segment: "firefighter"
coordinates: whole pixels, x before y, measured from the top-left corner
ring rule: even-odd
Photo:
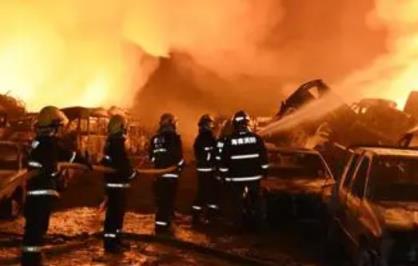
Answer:
[[[216,151],[215,155],[216,163],[216,179],[218,184],[219,198],[219,202],[224,202],[225,204],[225,195],[226,197],[225,189],[225,184],[223,178],[223,174],[220,170],[222,154],[226,139],[231,135],[233,130],[232,127],[232,121],[233,120],[229,119],[223,122],[221,126],[221,131],[218,138],[216,145]],[[224,207],[223,205],[222,209],[226,209]]]
[[[196,160],[197,168],[196,168],[198,176],[198,185],[197,194],[192,207],[193,223],[197,224],[201,221],[202,215],[205,210],[209,219],[218,211],[217,195],[218,186],[215,173],[216,167],[216,162],[215,158],[216,150],[216,144],[217,142],[213,132],[214,126],[214,120],[210,115],[206,114],[200,118],[198,123],[199,133],[194,143],[194,152]]]
[[[231,135],[225,138],[221,154],[219,170],[227,186],[228,193],[231,197],[233,221],[235,226],[245,226],[249,225],[253,228],[261,224],[261,219],[264,215],[260,190],[260,181],[266,173],[268,166],[266,149],[263,140],[256,134],[252,132],[249,127],[250,118],[245,111],[238,111],[232,119],[233,131]]]
[[[176,193],[178,180],[181,170],[184,165],[184,161],[182,151],[182,142],[180,137],[176,131],[177,121],[173,114],[165,113],[160,117],[159,129],[156,135],[151,139],[149,156],[154,165],[155,168],[160,169],[166,168],[172,166],[177,166],[175,171],[161,175],[155,180],[154,189],[156,202],[155,231],[157,233],[169,233],[171,228],[171,220],[174,213],[174,204]]]
[[[129,246],[121,242],[121,236],[125,211],[127,189],[130,187],[131,180],[135,178],[137,174],[135,170],[133,169],[127,154],[125,144],[126,139],[125,137],[127,125],[126,119],[120,115],[113,115],[108,124],[108,136],[104,150],[104,157],[101,163],[105,166],[115,169],[115,173],[105,175],[105,188],[107,204],[104,226],[104,247],[105,253],[120,253]]]
[[[223,123],[221,132],[220,133],[219,137],[216,144],[216,156],[215,156],[217,164],[217,169],[219,173],[219,167],[221,163],[221,155],[223,151],[225,140],[226,142],[227,137],[231,135],[233,130],[232,120],[231,122],[230,118]],[[222,178],[219,176],[222,176],[218,174],[218,179]]]
[[[47,106],[40,111],[35,127],[36,133],[36,137],[32,142],[28,160],[28,169],[34,174],[32,178],[27,181],[26,193],[26,200],[24,210],[25,224],[22,251],[21,264],[33,266],[42,265],[42,254],[43,238],[48,229],[50,216],[53,203],[59,196],[59,191],[61,180],[61,172],[58,168],[58,162],[74,162],[83,163],[90,166],[87,161],[82,158],[75,152],[65,148],[62,141],[59,137],[60,128],[65,125],[68,121],[67,117],[57,108],[53,106]]]

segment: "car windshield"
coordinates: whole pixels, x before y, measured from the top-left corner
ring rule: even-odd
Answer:
[[[368,194],[370,199],[377,201],[418,201],[418,158],[399,156],[382,156],[376,158],[373,162],[370,175]]]
[[[270,158],[271,166],[269,172],[269,176],[281,178],[324,178],[331,177],[323,162],[319,155],[317,154],[290,152],[279,152],[274,154],[273,158]]]
[[[18,149],[15,146],[11,145],[4,144],[0,144],[0,170],[17,170],[19,167]]]

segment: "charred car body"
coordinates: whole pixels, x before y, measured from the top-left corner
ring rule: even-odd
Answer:
[[[98,162],[102,156],[103,150],[107,135],[107,125],[109,118],[107,110],[100,108],[70,107],[68,108],[63,108],[62,110],[69,120],[68,124],[64,130],[65,139],[68,145],[73,147],[82,153],[93,162]]]
[[[328,128],[328,139],[333,142],[339,143],[346,146],[362,144],[373,145],[396,145],[398,141],[404,133],[412,128],[417,124],[417,120],[409,114],[396,109],[396,103],[388,100],[380,99],[364,99],[351,105],[344,103],[338,96],[334,95],[330,88],[321,80],[313,80],[302,85],[283,103],[279,112],[272,121],[276,121],[282,119],[297,110],[302,106],[314,101],[319,101],[327,95],[333,95],[332,100],[340,102],[334,105],[337,107],[319,116],[315,119],[308,119],[298,124],[293,128],[289,128],[288,132],[284,132],[284,135],[288,135],[292,131],[297,131],[301,130],[305,132],[307,136],[315,134],[318,129],[322,125],[326,124]],[[322,104],[326,105],[327,101]]]
[[[397,145],[403,134],[417,125],[417,120],[410,114],[396,109],[396,102],[380,99],[364,99],[351,105],[346,104],[336,95],[331,90],[322,80],[313,80],[302,85],[283,103],[278,113],[269,124],[274,127],[274,123],[278,123],[293,114],[292,120],[297,122],[273,134],[260,132],[266,140],[280,146],[315,148],[319,148],[337,179],[339,178],[339,165],[340,159],[333,156],[335,150],[327,151],[328,148],[337,149],[341,146],[347,147],[353,145]],[[327,110],[316,114],[296,112],[308,104],[314,104],[313,113],[318,109],[324,108]],[[323,147],[325,143],[337,144]],[[333,108],[325,107],[332,102]],[[301,114],[306,116],[301,118]]]
[[[115,111],[115,107],[109,110],[102,108],[68,107],[70,108],[63,108],[62,110],[69,120],[69,123],[64,130],[64,139],[67,145],[72,146],[72,148],[81,152],[94,163],[96,163],[103,157],[103,149],[108,135],[107,126],[109,120],[111,116]],[[138,120],[136,120],[126,113],[122,114],[128,118],[127,139],[127,149],[131,156],[143,156],[147,145],[147,137],[146,132],[141,126]]]
[[[318,151],[303,149],[277,148],[269,147],[268,149],[270,162],[269,175],[262,181],[263,195],[265,195],[267,206],[267,219],[274,222],[285,217],[296,217],[302,219],[322,219],[326,210],[326,202],[330,199],[332,188],[335,182],[330,170],[325,161]]]
[[[418,259],[418,151],[405,149],[374,147],[358,147],[350,149],[351,156],[346,166],[341,180],[335,190],[330,206],[331,213],[333,214],[328,233],[328,249],[336,255],[334,248],[343,243],[340,247],[354,259],[355,265],[375,265],[382,266],[393,265],[417,265]]]
[[[1,141],[0,144],[0,218],[13,218],[19,215],[23,205],[25,197],[25,183],[27,170],[24,168],[26,158],[26,154],[23,148],[19,144],[11,142]]]
[[[8,120],[8,125],[6,130],[7,134],[5,136],[5,140],[11,141],[25,145],[29,145],[35,136],[34,127],[36,121],[37,113],[27,113],[17,118]]]
[[[412,148],[417,149],[418,147],[418,127],[416,127],[405,133],[405,135],[400,139],[399,143],[400,147],[407,148]]]
[[[20,121],[20,120],[27,115],[24,103],[8,95],[0,94],[0,140],[12,140],[12,138],[20,139],[20,135],[15,133],[15,128],[16,121]],[[21,128],[18,129],[19,133],[21,132]]]

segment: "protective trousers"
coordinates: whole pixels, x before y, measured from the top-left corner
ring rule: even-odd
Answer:
[[[214,172],[198,172],[198,185],[197,190],[196,197],[192,206],[193,215],[197,216],[201,214],[206,208],[209,216],[219,211],[218,203],[219,199],[220,191],[219,181],[215,177]]]
[[[177,178],[158,177],[154,184],[154,189],[156,202],[156,206],[157,210],[156,209],[155,225],[156,231],[161,230],[165,230],[170,228],[172,218],[174,214],[174,207],[176,195],[177,187],[177,182],[178,182]]]
[[[42,248],[45,234],[48,232],[49,220],[51,213],[53,202],[55,201],[56,197],[49,195],[32,195],[27,197],[24,209],[24,215],[26,222],[24,230],[21,263],[22,266],[35,266],[42,265]]]
[[[121,243],[121,236],[124,218],[125,213],[126,209],[126,188],[119,187],[117,188],[106,188],[106,194],[108,199],[104,225],[104,248],[106,252],[111,252],[118,248]]]
[[[264,219],[265,212],[264,209],[264,205],[262,200],[259,181],[253,181],[249,182],[227,182],[229,192],[227,194],[230,198],[230,212],[231,218],[235,225],[243,227],[248,227],[252,229],[255,229],[261,225]]]

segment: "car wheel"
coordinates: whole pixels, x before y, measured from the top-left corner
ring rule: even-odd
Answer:
[[[10,204],[10,212],[9,214],[10,218],[17,218],[20,214],[22,210],[22,207],[19,201],[15,199],[11,199]]]
[[[367,245],[363,244],[361,244],[359,250],[357,260],[355,264],[355,266],[379,266],[375,263],[376,259],[373,254],[374,254],[372,251],[367,248]]]
[[[337,224],[333,221],[329,223],[328,229],[323,240],[322,249],[322,259],[325,265],[333,266],[336,265],[344,265],[344,257],[345,259],[344,253],[345,255],[344,249],[341,243],[341,238],[339,229]]]
[[[21,212],[22,208],[22,207],[18,200],[13,198],[12,198],[2,201],[0,209],[1,209],[0,214],[1,217],[5,219],[13,219],[19,216]]]

